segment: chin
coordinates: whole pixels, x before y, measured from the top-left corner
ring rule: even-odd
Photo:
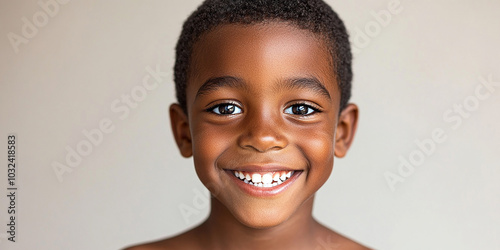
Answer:
[[[257,229],[263,229],[272,228],[280,225],[286,221],[291,215],[290,212],[285,211],[282,209],[270,208],[272,209],[253,209],[249,209],[249,210],[234,214],[235,218],[242,224],[250,228]]]

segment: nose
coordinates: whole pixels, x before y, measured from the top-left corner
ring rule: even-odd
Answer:
[[[263,114],[256,114],[251,116],[247,116],[244,122],[245,124],[245,128],[238,139],[238,143],[241,148],[246,149],[254,150],[261,153],[273,150],[280,150],[284,148],[289,144],[284,132],[285,126],[276,115],[261,113]]]

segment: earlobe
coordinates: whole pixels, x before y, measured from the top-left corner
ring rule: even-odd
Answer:
[[[187,116],[179,104],[172,104],[169,110],[170,114],[171,126],[174,136],[176,142],[182,156],[186,158],[192,156],[192,142],[190,133],[189,124]]]
[[[342,111],[339,117],[336,133],[335,144],[335,156],[341,158],[345,156],[347,152],[353,141],[357,126],[358,118],[358,111],[359,113],[358,107],[354,104],[348,104],[346,108]]]

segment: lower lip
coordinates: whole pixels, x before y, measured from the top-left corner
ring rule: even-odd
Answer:
[[[258,187],[244,182],[238,178],[234,176],[234,171],[230,170],[226,170],[226,172],[229,176],[243,191],[252,196],[262,197],[266,197],[273,196],[285,191],[287,189],[295,182],[302,173],[302,171],[295,171],[291,177],[281,184],[273,187]]]

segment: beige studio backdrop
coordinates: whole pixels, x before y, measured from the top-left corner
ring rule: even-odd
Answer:
[[[208,215],[208,193],[196,176],[191,159],[183,159],[174,144],[168,118],[168,107],[174,100],[172,69],[174,60],[174,47],[184,19],[200,4],[200,0],[154,1],[0,0],[0,186],[2,195],[0,199],[0,249],[118,249],[127,245],[174,235],[199,223]],[[499,1],[403,0],[349,1],[329,1],[344,20],[350,33],[355,57],[353,100],[361,109],[361,119],[354,145],[345,159],[337,160],[332,176],[317,195],[314,216],[333,229],[375,249],[500,249],[500,165],[499,161],[500,137],[500,36]],[[15,216],[15,243],[11,242],[8,188],[8,136],[12,133],[16,135]],[[102,138],[89,136],[97,131],[103,134]]]

